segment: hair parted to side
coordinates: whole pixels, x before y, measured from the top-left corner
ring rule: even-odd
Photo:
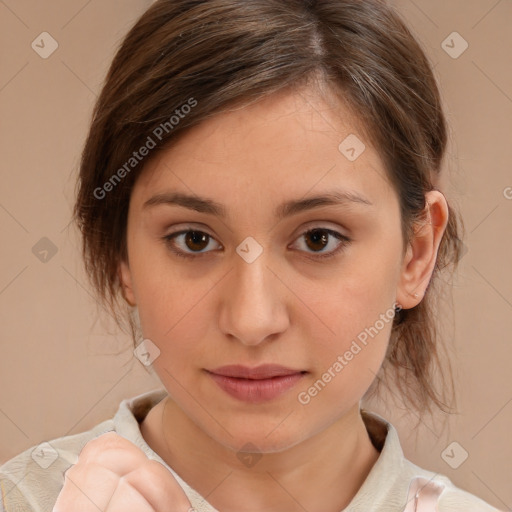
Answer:
[[[118,263],[127,258],[126,243],[127,215],[132,188],[144,165],[193,127],[221,111],[248,104],[274,92],[310,84],[312,77],[318,77],[356,116],[366,137],[374,143],[386,167],[388,178],[399,196],[404,250],[417,222],[425,219],[425,193],[437,187],[447,140],[447,130],[438,88],[427,57],[398,14],[381,0],[157,0],[141,17],[127,35],[114,58],[94,110],[92,122],[81,159],[74,216],[82,235],[82,250],[86,271],[99,298],[123,330],[128,325],[136,343],[134,323],[120,287]],[[436,322],[437,306],[441,293],[439,272],[455,271],[461,255],[461,233],[463,225],[458,213],[449,204],[449,221],[439,249],[435,270],[424,297],[416,307],[396,312],[389,347],[381,372],[397,386],[407,406],[419,412],[432,412],[432,404],[449,413],[447,398],[454,401],[453,380],[449,364],[441,376],[440,392],[433,377],[445,361],[440,355],[439,327]],[[133,154],[143,146],[151,148],[146,157],[137,161]],[[369,391],[372,395],[380,385],[379,377]]]

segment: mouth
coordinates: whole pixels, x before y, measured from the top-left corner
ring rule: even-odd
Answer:
[[[277,398],[293,388],[308,372],[304,370],[295,369],[273,364],[267,364],[252,368],[240,365],[229,365],[220,367],[210,370],[205,370],[212,379],[225,393],[238,400],[251,403],[261,403],[270,401]]]

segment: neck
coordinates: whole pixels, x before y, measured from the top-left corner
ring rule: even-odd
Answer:
[[[249,455],[237,454],[208,436],[186,416],[171,398],[167,397],[150,411],[141,426],[141,433],[151,448],[191,486],[219,511],[226,512],[245,512],[278,511],[297,512],[321,510],[325,512],[339,512],[348,505],[363,483],[380,454],[372,444],[357,405],[342,418],[318,434],[282,452]]]

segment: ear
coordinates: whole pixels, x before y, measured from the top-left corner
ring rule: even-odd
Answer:
[[[124,261],[121,261],[118,268],[118,274],[121,285],[123,296],[127,303],[132,307],[136,306],[136,302],[135,297],[133,290],[132,280],[131,273],[128,263]]]
[[[445,197],[440,191],[433,190],[426,193],[426,210],[425,215],[426,219],[415,225],[413,238],[408,245],[402,265],[398,284],[396,301],[405,309],[409,309],[417,305],[421,300],[430,281],[435,265],[440,244],[448,222],[448,207]]]

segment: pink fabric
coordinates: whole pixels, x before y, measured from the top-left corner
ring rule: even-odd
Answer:
[[[444,485],[422,477],[416,477],[410,481],[406,507],[403,512],[438,512],[437,502],[444,489]]]

